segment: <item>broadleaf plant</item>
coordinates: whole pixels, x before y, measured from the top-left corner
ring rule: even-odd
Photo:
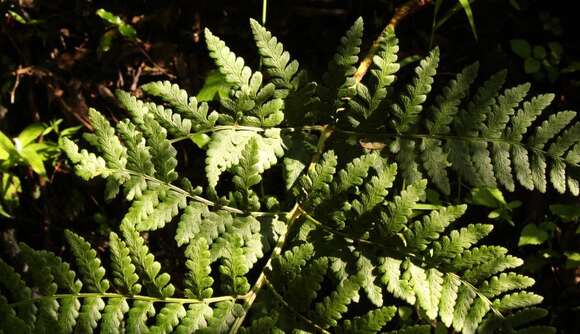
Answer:
[[[190,333],[301,333],[305,332],[372,333],[430,333],[432,329],[463,333],[552,333],[556,330],[541,324],[548,312],[539,306],[543,298],[530,290],[535,280],[516,271],[524,263],[501,246],[487,245],[485,238],[494,228],[491,224],[469,222],[462,218],[468,208],[465,204],[425,205],[428,183],[448,195],[456,182],[514,190],[517,184],[544,192],[549,182],[557,191],[578,194],[577,166],[580,161],[579,126],[572,111],[557,112],[538,125],[536,121],[554,97],[550,93],[525,100],[530,87],[526,84],[500,92],[507,74],[500,72],[471,92],[479,65],[471,64],[440,90],[435,85],[440,50],[435,49],[415,68],[416,77],[400,91],[395,89],[398,43],[392,29],[385,30],[366,82],[355,77],[364,23],[359,19],[347,33],[320,84],[312,80],[269,31],[253,20],[251,26],[262,61],[262,72],[254,70],[207,29],[206,38],[211,57],[232,89],[216,103],[201,102],[170,82],[152,82],[141,87],[145,95],[141,100],[124,91],[117,91],[118,103],[130,116],[114,125],[93,108],[89,114],[95,132],[84,135],[95,150],[82,149],[69,139],[64,146],[77,174],[84,179],[106,179],[106,197],[123,196],[130,206],[109,242],[110,261],[104,261],[85,239],[71,231],[65,232],[79,272],[54,254],[21,245],[18,257],[0,261],[0,330],[23,332]],[[175,243],[184,253],[184,267],[172,270],[153,255],[148,244],[162,228],[175,232]],[[205,153],[205,178],[187,178],[176,143],[199,146]],[[19,274],[16,263],[25,263],[28,270]],[[440,91],[435,98],[428,97],[432,90]],[[280,184],[289,190],[280,195]]]

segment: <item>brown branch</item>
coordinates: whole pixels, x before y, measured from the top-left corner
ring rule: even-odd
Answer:
[[[379,51],[380,47],[381,36],[385,34],[387,29],[390,27],[394,29],[400,22],[409,16],[431,4],[433,0],[408,0],[402,5],[396,8],[393,16],[388,24],[378,37],[373,43],[366,56],[361,62],[357,70],[353,76],[356,82],[360,82],[371,66],[374,55]]]

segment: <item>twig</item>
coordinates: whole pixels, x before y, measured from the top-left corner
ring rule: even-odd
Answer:
[[[401,21],[416,12],[428,6],[434,0],[409,0],[402,5],[396,8],[395,12],[387,26],[384,29],[379,36],[373,43],[367,54],[360,64],[353,76],[356,82],[360,82],[371,66],[374,55],[379,51],[381,42],[381,36],[384,35],[389,27],[394,29]]]

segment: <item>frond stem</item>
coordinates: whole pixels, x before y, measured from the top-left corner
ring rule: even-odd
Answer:
[[[215,303],[223,301],[230,301],[243,300],[247,298],[247,295],[237,296],[222,296],[203,299],[179,298],[171,298],[173,297],[162,298],[140,295],[127,295],[115,293],[79,293],[75,294],[56,294],[48,296],[44,296],[21,301],[9,304],[8,305],[12,307],[32,303],[43,300],[55,298],[60,299],[73,296],[79,298],[121,298],[159,303],[169,303],[192,304],[206,303],[207,304]]]
[[[409,0],[395,9],[395,12],[388,24],[384,29],[379,36],[373,43],[364,59],[362,60],[353,76],[356,82],[359,83],[368,71],[372,63],[372,59],[379,50],[381,45],[381,36],[385,34],[386,30],[390,27],[395,28],[399,22],[414,13],[432,3],[433,0]]]

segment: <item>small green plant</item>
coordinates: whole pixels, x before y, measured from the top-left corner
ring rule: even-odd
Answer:
[[[519,208],[522,204],[522,201],[516,200],[509,202],[506,201],[503,194],[500,189],[494,188],[474,188],[471,192],[471,204],[478,205],[493,209],[488,215],[487,218],[505,221],[512,225],[515,225],[512,219],[511,214],[512,210]]]
[[[563,51],[561,44],[557,42],[551,42],[546,45],[548,46],[538,45],[532,46],[528,41],[521,39],[515,39],[510,42],[512,51],[522,59],[525,73],[530,74],[537,80],[542,80],[546,79],[551,82],[556,81],[560,75],[560,71],[559,66]]]
[[[125,22],[118,16],[102,8],[101,8],[96,11],[96,13],[99,17],[109,24],[110,28],[103,35],[100,42],[99,46],[97,50],[98,54],[101,55],[109,51],[114,41],[119,35],[127,40],[132,41],[137,41],[138,39],[137,32],[134,27],[130,24]]]
[[[34,250],[21,243],[18,258],[0,262],[0,329],[17,331],[165,333],[279,333],[283,332],[402,333],[458,332],[465,333],[554,333],[556,329],[540,324],[548,312],[538,306],[543,298],[530,290],[535,280],[515,271],[524,262],[502,247],[486,244],[485,237],[494,229],[491,224],[469,222],[462,218],[468,208],[466,204],[426,203],[428,179],[444,196],[451,196],[452,183],[459,182],[482,187],[515,189],[517,183],[545,193],[548,183],[561,192],[580,193],[576,172],[580,160],[579,123],[572,122],[575,112],[558,112],[540,124],[533,124],[554,97],[550,93],[525,100],[530,86],[526,84],[500,91],[507,74],[500,72],[469,94],[478,71],[478,64],[469,65],[429,100],[440,56],[437,48],[417,64],[412,82],[396,90],[398,41],[391,27],[380,36],[378,52],[371,56],[370,78],[362,81],[357,69],[364,25],[360,18],[346,33],[320,82],[313,81],[271,33],[253,19],[250,23],[264,72],[253,70],[208,29],[205,34],[209,52],[231,89],[216,102],[204,103],[168,81],[143,84],[141,99],[119,90],[116,98],[128,117],[113,125],[94,108],[88,112],[95,132],[83,134],[94,150],[81,149],[75,141],[64,139],[64,147],[80,178],[105,180],[107,198],[123,197],[129,204],[117,230],[109,234],[107,267],[87,240],[70,230],[65,233],[77,270],[51,252]],[[175,269],[157,259],[148,246],[160,229],[173,236],[183,255],[183,265]],[[185,162],[175,145],[198,151],[204,169],[178,165]],[[24,263],[29,270],[20,272],[12,263]]]
[[[71,136],[80,128],[78,127],[60,130],[59,126],[62,120],[57,120],[47,125],[40,123],[34,123],[26,128],[17,136],[11,139],[7,135],[0,131],[0,174],[2,175],[0,193],[0,214],[6,217],[10,216],[9,212],[18,206],[18,197],[21,190],[21,181],[14,171],[17,167],[28,167],[42,179],[47,175],[45,164],[54,162],[62,153],[62,145],[64,138]],[[57,136],[57,140],[53,141],[45,137],[53,132]]]

